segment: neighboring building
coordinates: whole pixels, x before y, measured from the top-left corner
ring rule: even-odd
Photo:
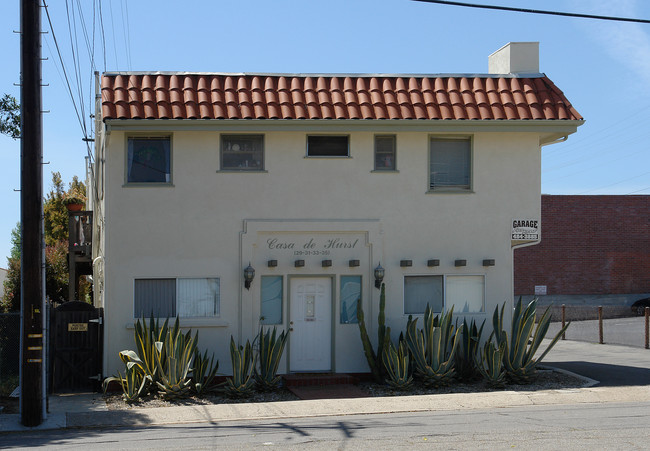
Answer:
[[[650,296],[650,196],[644,195],[542,195],[541,221],[543,230],[541,243],[533,247],[517,250],[515,254],[515,295],[531,297],[537,293],[542,303],[626,306],[639,299]]]
[[[4,291],[4,281],[6,280],[8,272],[7,269],[1,268],[0,269],[0,294],[1,296]]]
[[[489,317],[497,304],[513,299],[512,246],[535,243],[535,228],[530,235],[513,235],[513,221],[540,222],[541,147],[572,135],[583,120],[558,88],[538,68],[538,43],[511,43],[490,56],[490,75],[300,75],[109,72],[101,77],[101,104],[96,116],[96,137],[93,259],[95,303],[105,309],[104,374],[114,374],[121,366],[118,351],[133,348],[133,322],[143,315],[180,316],[182,326],[199,330],[199,346],[214,351],[223,372],[230,372],[229,340],[253,339],[262,323],[291,331],[280,372],[320,371],[367,372],[356,320],[356,299],[361,298],[370,335],[375,338],[380,290],[375,288],[375,269],[385,268],[386,320],[396,339],[410,315],[420,315],[428,302],[438,311],[454,307],[456,314],[481,320]],[[244,281],[247,267],[256,271],[251,282]]]

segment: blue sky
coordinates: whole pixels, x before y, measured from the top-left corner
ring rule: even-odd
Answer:
[[[143,70],[222,72],[328,73],[487,73],[487,56],[509,41],[540,41],[540,69],[559,86],[587,121],[566,143],[543,147],[542,192],[550,194],[650,194],[650,24],[623,23],[483,10],[422,3],[408,0],[249,1],[227,2],[203,0],[170,1],[166,0],[103,0],[102,7],[105,42],[104,53],[98,21],[94,47],[96,71]],[[43,38],[43,82],[50,85],[43,88],[44,130],[44,188],[49,190],[52,171],[60,171],[66,183],[75,175],[85,177],[83,133],[65,85],[51,33]],[[47,1],[54,30],[74,92],[78,92],[65,3],[75,12],[79,48],[78,71],[81,82],[86,123],[90,126],[91,102],[91,66],[76,7],[83,3],[85,22],[92,47],[92,1]],[[20,155],[20,143],[0,134],[0,267],[5,267],[10,245],[10,232],[19,219]],[[477,3],[650,19],[650,2],[642,0],[472,0]],[[0,3],[0,40],[3,50],[3,69],[0,73],[0,92],[19,96],[20,47],[19,34],[19,0],[8,0]],[[50,29],[43,10],[43,30]]]

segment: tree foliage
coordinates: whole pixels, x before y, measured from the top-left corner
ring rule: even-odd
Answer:
[[[20,111],[20,107],[15,98],[8,94],[6,94],[0,98],[0,133],[8,136],[14,139],[18,139],[20,136],[20,126],[21,122]]]
[[[46,296],[50,301],[60,303],[67,301],[68,289],[68,212],[63,200],[69,196],[85,197],[85,186],[75,175],[66,189],[59,172],[53,172],[52,177],[52,186],[45,198],[43,207],[44,213],[44,226],[46,278]],[[20,311],[20,276],[21,238],[20,223],[11,231],[11,240],[12,246],[8,260],[8,271],[0,301],[0,311]],[[90,290],[89,282],[80,281],[79,295],[82,300]]]

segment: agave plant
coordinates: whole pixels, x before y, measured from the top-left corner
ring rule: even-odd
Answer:
[[[141,366],[145,374],[149,376],[154,384],[159,380],[156,353],[158,352],[155,345],[156,342],[163,342],[169,331],[168,323],[169,319],[166,319],[162,325],[152,315],[149,320],[149,326],[143,317],[142,322],[138,319],[135,325],[134,337],[136,346],[136,352],[141,360]],[[165,349],[163,349],[163,355],[159,357],[161,362],[166,362]]]
[[[203,355],[196,348],[194,359],[194,366],[192,370],[191,390],[200,395],[207,392],[216,386],[215,379],[219,365],[219,361],[214,361],[214,353],[209,360],[206,350]]]
[[[479,350],[479,346],[481,339],[485,321],[478,327],[474,319],[468,324],[465,318],[460,328],[461,332],[459,347],[455,355],[455,365],[457,377],[462,380],[466,381],[470,381],[475,379],[481,375],[475,364],[475,358]]]
[[[533,299],[524,310],[522,306],[522,300],[520,296],[514,310],[510,335],[503,329],[503,322],[505,302],[501,308],[500,314],[497,306],[493,315],[494,336],[498,347],[504,346],[504,365],[508,378],[515,383],[529,383],[536,374],[536,366],[546,356],[569,326],[570,322],[565,325],[556,335],[546,349],[539,357],[535,358],[538,349],[546,335],[550,321],[550,307],[546,309],[539,321],[535,330],[537,298]]]
[[[411,368],[408,347],[402,334],[400,334],[397,349],[390,340],[384,348],[383,361],[386,371],[388,377],[386,381],[389,385],[397,389],[403,390],[409,388],[413,382],[413,378],[411,374]]]
[[[247,340],[246,345],[242,347],[237,346],[231,335],[230,350],[233,372],[233,376],[226,378],[226,384],[224,387],[226,394],[232,397],[245,397],[250,395],[255,385],[254,370],[256,362],[256,357],[252,349],[251,343]]]
[[[126,366],[124,378],[118,370],[118,376],[106,378],[103,382],[103,389],[105,394],[110,383],[115,381],[120,383],[123,393],[123,398],[129,403],[137,401],[140,397],[147,393],[148,387],[151,382],[151,377],[144,372],[141,361],[135,352],[131,351],[123,351],[118,354]]]
[[[258,353],[259,371],[256,367],[254,371],[256,381],[262,390],[271,390],[277,387],[281,377],[277,376],[278,367],[289,335],[284,331],[278,336],[276,336],[277,332],[275,325],[272,331],[268,328],[265,333],[262,328],[257,336],[258,344]]]
[[[474,360],[476,368],[479,372],[486,380],[488,385],[494,387],[501,387],[504,385],[506,372],[503,366],[503,357],[505,353],[505,346],[503,343],[498,347],[490,340],[485,343],[483,350],[479,349],[479,354],[474,356]]]
[[[184,396],[189,392],[192,380],[189,375],[194,357],[198,338],[198,331],[194,337],[191,336],[191,330],[184,334],[180,333],[179,320],[177,317],[174,326],[165,336],[163,341],[158,341],[154,343],[156,349],[155,356],[158,373],[158,378],[156,385],[166,398],[176,398]]]
[[[380,301],[378,319],[378,351],[375,353],[366,328],[364,310],[363,312],[361,297],[357,301],[357,318],[364,352],[370,369],[376,382],[380,383],[383,381],[385,369],[382,360],[384,354],[383,350],[390,338],[390,328],[385,327],[385,285],[381,284]]]
[[[460,329],[455,330],[452,324],[453,308],[448,312],[444,312],[434,318],[432,310],[427,304],[424,315],[424,329],[417,329],[417,319],[413,320],[409,318],[406,334],[406,341],[415,363],[417,373],[422,377],[425,384],[435,386],[446,385],[454,375],[454,356],[459,342],[458,337]]]

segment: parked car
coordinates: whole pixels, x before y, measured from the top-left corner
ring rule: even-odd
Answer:
[[[632,304],[631,308],[633,313],[639,315],[644,315],[645,311],[645,307],[650,307],[650,297],[638,300]]]

